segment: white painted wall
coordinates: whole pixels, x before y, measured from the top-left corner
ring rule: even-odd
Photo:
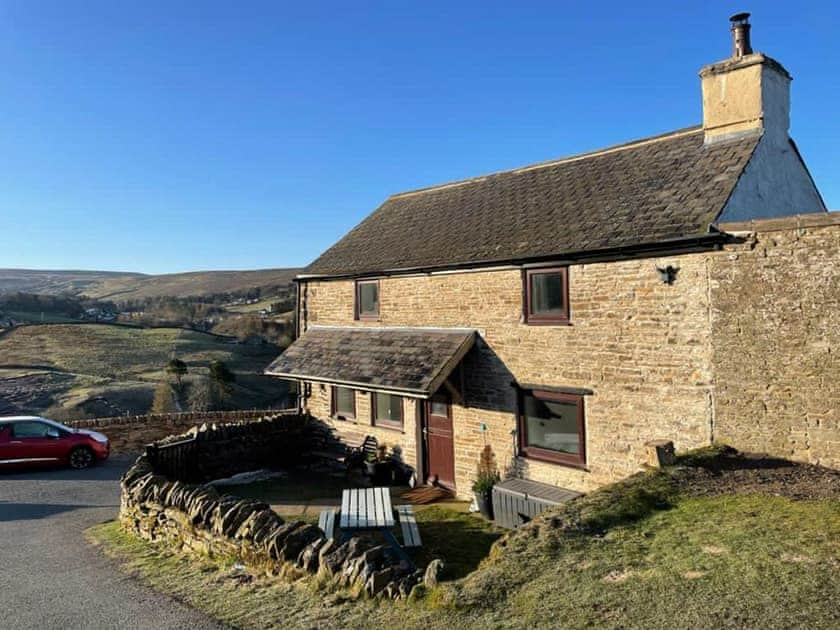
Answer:
[[[746,167],[720,217],[719,222],[736,221],[823,212],[827,210],[805,166],[788,138],[782,139],[771,133],[765,133]]]

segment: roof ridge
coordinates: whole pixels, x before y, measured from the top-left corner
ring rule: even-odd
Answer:
[[[604,148],[518,167],[496,171],[478,176],[410,190],[389,195],[389,199],[394,199],[480,182],[494,176],[509,173],[521,173],[566,163],[571,163],[580,160],[634,148],[657,142],[698,133],[703,131],[702,125],[697,125],[610,146]]]

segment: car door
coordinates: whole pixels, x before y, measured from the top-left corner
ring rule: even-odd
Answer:
[[[5,462],[19,458],[18,448],[19,449],[18,445],[12,443],[11,434],[12,436],[12,423],[0,424],[0,467]]]
[[[65,445],[62,440],[60,432],[53,426],[37,420],[15,421],[12,426],[11,443],[13,452],[17,453],[16,460],[23,460],[19,463],[34,462],[46,462],[58,461],[62,458]]]

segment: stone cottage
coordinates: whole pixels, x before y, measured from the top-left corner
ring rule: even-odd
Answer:
[[[503,474],[585,491],[634,473],[647,460],[647,442],[671,439],[680,450],[721,440],[742,448],[838,466],[840,462],[838,335],[840,220],[827,210],[789,133],[790,75],[780,63],[751,49],[746,15],[733,17],[733,57],[701,69],[703,125],[584,154],[393,195],[297,277],[299,337],[266,371],[300,383],[301,407],[329,424],[351,445],[369,434],[398,449],[420,478],[467,496],[483,445],[492,447]]]

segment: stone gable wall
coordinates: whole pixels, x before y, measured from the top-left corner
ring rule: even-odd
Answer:
[[[714,437],[741,450],[761,452],[840,469],[840,213],[722,225],[727,231],[744,233],[744,242],[711,259],[711,287],[713,298],[712,343],[716,385]]]

